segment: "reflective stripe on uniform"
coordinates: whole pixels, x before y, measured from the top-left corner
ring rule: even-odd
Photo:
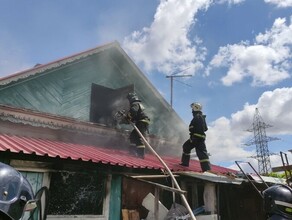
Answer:
[[[144,123],[150,124],[150,120],[148,119],[143,119],[139,121],[144,122],[146,122]]]
[[[193,133],[192,135],[197,137],[204,138],[207,136],[201,134],[195,133]]]
[[[138,148],[145,148],[145,145],[137,145],[139,146],[135,146]]]
[[[209,162],[209,159],[203,159],[201,160],[199,161],[201,162]]]
[[[287,207],[292,208],[292,204],[290,203],[285,202],[277,200],[275,200],[275,204]]]

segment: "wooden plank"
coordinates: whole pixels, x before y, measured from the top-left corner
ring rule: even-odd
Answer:
[[[292,170],[292,165],[285,165],[287,166],[273,167],[272,170],[273,172],[277,172],[286,171]]]
[[[155,183],[153,182],[140,179],[136,179],[138,180],[142,182],[143,182],[154,185],[165,190],[172,191],[170,192],[175,192],[181,194],[186,194],[187,192],[183,190],[178,189],[170,187],[157,183]]]
[[[121,205],[122,187],[122,178],[121,176],[113,175],[112,178],[111,188],[110,197],[109,220],[114,220],[121,219]]]

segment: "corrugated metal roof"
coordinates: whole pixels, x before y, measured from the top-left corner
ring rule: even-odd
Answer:
[[[244,181],[245,181],[244,179],[240,178],[233,177],[229,175],[229,176],[222,175],[218,175],[211,173],[205,172],[207,173],[203,173],[185,172],[181,172],[183,173],[178,173],[182,175],[183,175],[200,179],[205,180],[216,183],[221,183],[234,184],[239,185]]]
[[[127,150],[121,150],[111,149],[100,146],[96,146],[68,143],[57,141],[12,135],[0,134],[0,151],[6,151],[15,153],[32,154],[39,156],[45,156],[53,158],[69,159],[73,160],[90,161],[96,163],[108,164],[109,165],[133,168],[156,169],[164,169],[164,167],[158,159],[157,157],[151,154],[146,154],[144,159],[138,158],[129,154]],[[169,168],[173,171],[188,171],[201,172],[199,161],[191,160],[189,167],[183,167],[179,165],[180,157],[169,157],[163,156],[162,158]],[[226,168],[214,165],[212,165],[212,171],[219,173],[229,173],[227,172],[235,173],[236,171]]]

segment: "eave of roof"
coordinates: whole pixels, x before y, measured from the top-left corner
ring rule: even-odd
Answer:
[[[36,155],[42,157],[58,158],[65,159],[85,161],[123,167],[144,169],[165,170],[164,166],[160,162],[153,154],[146,154],[145,159],[141,159],[131,155],[125,150],[120,150],[105,148],[101,146],[84,145],[78,144],[55,141],[11,135],[0,134],[0,152],[22,153],[26,155]],[[199,161],[191,160],[190,167],[184,167],[179,165],[180,159],[172,157],[162,157],[167,166],[173,171],[182,171],[201,172]],[[226,168],[214,165],[212,165],[212,170],[217,173],[236,173],[236,171]]]
[[[72,118],[56,115],[51,114],[28,109],[20,108],[12,106],[4,105],[0,104],[0,119],[4,121],[10,121],[14,123],[30,124],[30,125],[39,127],[39,126],[43,127],[47,127],[53,129],[57,129],[62,128],[75,130],[82,131],[89,133],[95,133],[102,130],[110,130],[111,132],[115,132],[115,129],[113,129],[104,125],[86,121],[82,121]]]
[[[239,185],[245,180],[241,178],[236,178],[235,176],[229,175],[218,175],[208,172],[203,173],[185,172],[178,172],[178,174],[185,176],[196,178],[212,182],[219,183],[234,184]]]

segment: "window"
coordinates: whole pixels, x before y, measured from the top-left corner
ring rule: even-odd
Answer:
[[[27,179],[31,186],[33,191],[35,197],[37,191],[42,187],[43,182],[44,174],[40,172],[39,172],[21,171],[20,171],[23,176]],[[29,212],[25,212],[23,218],[22,216],[22,220],[25,220],[30,219],[31,213]],[[37,219],[38,215],[39,215],[40,207],[37,207],[34,211],[34,219]],[[44,205],[43,203],[42,205]]]
[[[37,172],[31,172],[25,171],[21,171],[21,173],[28,181],[31,185],[32,189],[34,193],[34,194],[42,187],[43,181],[43,173]]]
[[[52,173],[50,182],[49,195],[50,195],[49,202],[48,214],[51,215],[103,215],[103,202],[105,198],[106,178],[105,174],[97,173],[66,172],[55,172],[57,173]]]

